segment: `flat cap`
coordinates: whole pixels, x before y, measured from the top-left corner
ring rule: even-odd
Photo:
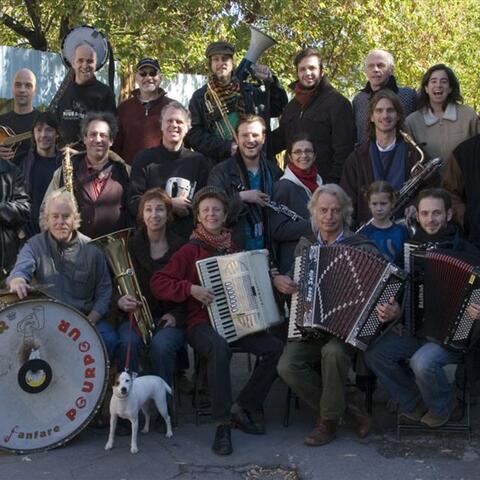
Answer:
[[[208,59],[213,55],[228,55],[233,56],[235,53],[235,47],[231,44],[225,41],[218,41],[209,44],[206,49],[205,55]]]

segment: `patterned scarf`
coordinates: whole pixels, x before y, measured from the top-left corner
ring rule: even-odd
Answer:
[[[201,223],[198,223],[190,236],[190,240],[196,240],[206,244],[216,250],[223,253],[232,253],[235,251],[235,247],[232,241],[231,234],[231,230],[224,228],[220,234],[216,235],[210,233],[205,229]]]
[[[245,115],[245,106],[243,98],[240,91],[240,84],[237,80],[233,79],[226,85],[220,82],[215,75],[212,75],[209,80],[208,85],[218,96],[222,104],[226,106],[226,113],[238,112],[240,116]],[[221,114],[216,107],[214,112],[210,113],[213,121],[217,121],[221,118]],[[216,106],[215,102],[209,93],[207,88],[207,95],[210,102]]]

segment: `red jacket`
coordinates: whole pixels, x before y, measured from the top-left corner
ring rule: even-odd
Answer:
[[[181,303],[186,302],[188,315],[187,322],[187,334],[194,326],[210,322],[208,311],[200,302],[190,295],[191,285],[200,285],[200,281],[198,275],[195,262],[212,256],[212,250],[206,248],[202,245],[190,242],[183,246],[173,254],[168,263],[162,270],[155,273],[152,277],[150,283],[151,292],[159,300]]]
[[[160,112],[172,99],[166,96],[166,92],[159,88],[160,97],[151,102],[144,104],[138,99],[139,91],[138,89],[133,92],[133,96],[120,104],[117,111],[119,127],[119,130],[112,149],[121,156],[127,164],[132,165],[135,156],[140,150],[158,146],[161,142]]]

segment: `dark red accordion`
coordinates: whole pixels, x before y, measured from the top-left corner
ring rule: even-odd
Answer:
[[[413,334],[418,334],[452,348],[462,349],[469,348],[475,320],[471,319],[466,310],[470,303],[480,304],[480,268],[473,265],[472,258],[459,252],[440,250],[425,250],[419,249],[413,251],[409,263],[409,267],[412,278],[410,289],[411,309],[410,328]]]
[[[359,248],[344,246],[326,247],[312,246],[303,250],[302,255],[296,258],[294,278],[298,286],[298,292],[292,296],[290,316],[290,337],[295,337],[295,330],[311,332],[321,330],[329,333],[362,350],[366,350],[371,341],[376,338],[383,329],[376,310],[377,305],[388,303],[392,297],[397,298],[402,290],[407,277],[403,271],[380,256]]]

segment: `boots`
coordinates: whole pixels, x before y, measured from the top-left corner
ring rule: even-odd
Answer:
[[[369,433],[371,425],[371,418],[367,411],[366,412],[364,394],[360,390],[346,393],[346,403],[345,416],[352,423],[356,433],[359,438],[365,438]]]
[[[310,433],[304,440],[304,444],[308,446],[319,446],[327,444],[334,440],[336,437],[336,432],[338,424],[338,420],[330,420],[320,417],[319,417],[315,427]]]

